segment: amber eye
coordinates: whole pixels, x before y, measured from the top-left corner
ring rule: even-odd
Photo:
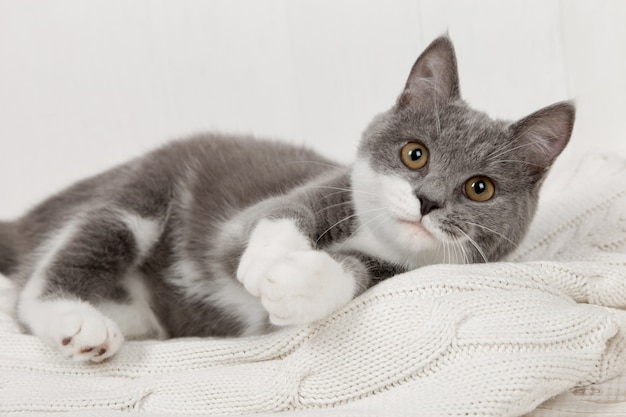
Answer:
[[[428,151],[426,147],[418,143],[412,142],[404,145],[401,151],[401,159],[404,164],[409,168],[413,170],[418,170],[422,168],[427,164],[428,160]]]
[[[465,191],[468,198],[474,201],[479,202],[484,202],[490,200],[494,196],[495,192],[495,187],[492,181],[488,178],[479,176],[469,179],[465,184]]]

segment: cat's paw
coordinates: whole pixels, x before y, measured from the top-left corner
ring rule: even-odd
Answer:
[[[271,323],[278,325],[305,324],[324,318],[337,309],[345,305],[353,298],[356,288],[356,281],[352,273],[345,270],[342,265],[325,252],[312,250],[291,252],[269,269],[260,284],[260,295],[263,306],[268,311]]]
[[[79,309],[60,316],[54,325],[55,329],[50,329],[56,333],[54,340],[58,348],[63,355],[73,360],[82,361],[100,362],[114,355],[121,348],[124,338],[117,324],[94,309]]]
[[[246,249],[242,254],[236,275],[238,280],[242,283],[249,293],[255,296],[260,296],[260,285],[266,275],[269,268],[276,264],[291,252],[312,249],[308,238],[301,233],[292,219],[261,219],[252,232]]]

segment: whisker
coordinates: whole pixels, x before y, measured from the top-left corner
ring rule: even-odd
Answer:
[[[509,143],[505,143],[503,144],[498,146],[493,149],[491,154],[487,155],[485,158],[485,162],[491,162],[502,154],[507,152],[510,150],[506,149],[511,145]]]
[[[453,248],[455,257],[454,262],[450,262],[453,263],[459,263],[460,259],[460,250],[458,246],[456,241],[451,241],[453,242],[450,242]]]
[[[477,250],[482,257],[485,263],[489,262],[483,251],[477,243],[466,233],[460,228],[456,227],[458,231],[462,233],[470,242]]]
[[[352,201],[345,201],[343,202],[342,202],[330,205],[323,208],[315,212],[314,214],[318,214],[322,212],[323,211],[336,207],[348,204],[352,204]]]
[[[364,227],[370,224],[376,220],[378,220],[383,216],[388,214],[388,210],[386,210],[386,211],[377,215],[368,221],[359,226],[356,230],[351,233],[339,246],[338,249],[341,249],[346,242],[356,234],[360,230]]]
[[[498,232],[490,228],[480,224],[474,223],[467,221],[462,221],[463,223],[482,228],[506,240],[512,244],[516,247],[519,246],[519,245],[511,240],[501,233]]]
[[[457,236],[456,238],[455,236],[455,243],[459,251],[459,255],[460,255],[458,263],[463,264],[469,263],[467,261],[467,255],[464,248],[462,243]]]
[[[452,241],[451,243],[449,240],[450,250],[450,255],[449,264],[453,264],[454,262],[454,258],[456,255],[456,250],[455,246]]]
[[[330,189],[343,191],[352,192],[357,192],[374,196],[379,197],[379,195],[375,193],[355,189],[351,188],[346,188],[329,186],[317,185],[308,185],[308,187],[313,188],[317,188]]]
[[[339,191],[336,191],[325,195],[320,199],[324,199],[329,198],[335,195],[345,193],[351,192],[351,190],[343,190]]]
[[[499,162],[497,163],[504,162],[512,162],[517,163],[534,166],[541,168],[542,168],[546,167],[544,165],[536,164],[527,161],[517,160],[500,160],[496,161],[493,162]]]
[[[295,164],[302,163],[307,163],[321,165],[333,168],[343,168],[343,166],[336,164],[327,163],[319,161],[301,160],[297,160],[295,161],[287,161],[280,164],[281,165]]]
[[[380,209],[384,209],[385,211],[377,215],[368,221],[359,226],[349,237],[351,237],[354,235],[365,226],[371,223],[376,220],[377,220],[383,216],[388,214],[389,212],[390,211],[386,208],[384,207]]]
[[[379,207],[381,208],[377,208],[364,211],[347,216],[333,224],[327,229],[316,239],[315,243],[317,244],[322,237],[331,230],[335,227],[341,223],[357,216],[357,215],[382,210],[386,210],[386,208],[384,207]]]
[[[469,264],[470,262],[466,251],[464,246],[458,237],[456,237],[454,238],[461,251],[462,251],[463,259],[463,264]]]
[[[440,258],[442,254],[442,245],[438,245],[437,247],[437,251],[436,255],[437,259],[441,259]]]
[[[499,157],[523,148],[534,145],[536,144],[532,141],[531,143],[527,143],[514,147],[510,149],[504,149],[497,152],[488,156],[487,161],[491,161]],[[508,145],[504,145],[501,149],[507,146]]]

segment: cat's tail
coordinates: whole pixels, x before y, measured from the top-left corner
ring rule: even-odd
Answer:
[[[17,263],[16,236],[14,223],[0,221],[0,274],[7,276],[17,267]]]

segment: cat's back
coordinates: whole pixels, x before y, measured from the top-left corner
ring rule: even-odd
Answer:
[[[36,206],[16,222],[21,240],[19,244],[21,251],[31,251],[45,238],[71,220],[104,207],[116,207],[129,210],[146,217],[159,217],[168,213],[172,203],[191,197],[196,203],[220,216],[224,210],[237,210],[272,195],[283,193],[332,168],[335,164],[309,149],[280,142],[241,136],[232,136],[213,134],[200,134],[185,139],[173,141],[155,150],[104,172],[80,181],[52,196]]]
[[[208,205],[217,200],[225,202],[238,209],[254,203],[271,196],[285,193],[309,180],[327,172],[344,168],[307,148],[282,142],[234,136],[202,135],[193,137],[188,140],[174,143],[171,148],[162,149],[163,156],[177,163],[184,161],[187,165],[182,173],[178,168],[178,175],[182,175],[193,196]]]

